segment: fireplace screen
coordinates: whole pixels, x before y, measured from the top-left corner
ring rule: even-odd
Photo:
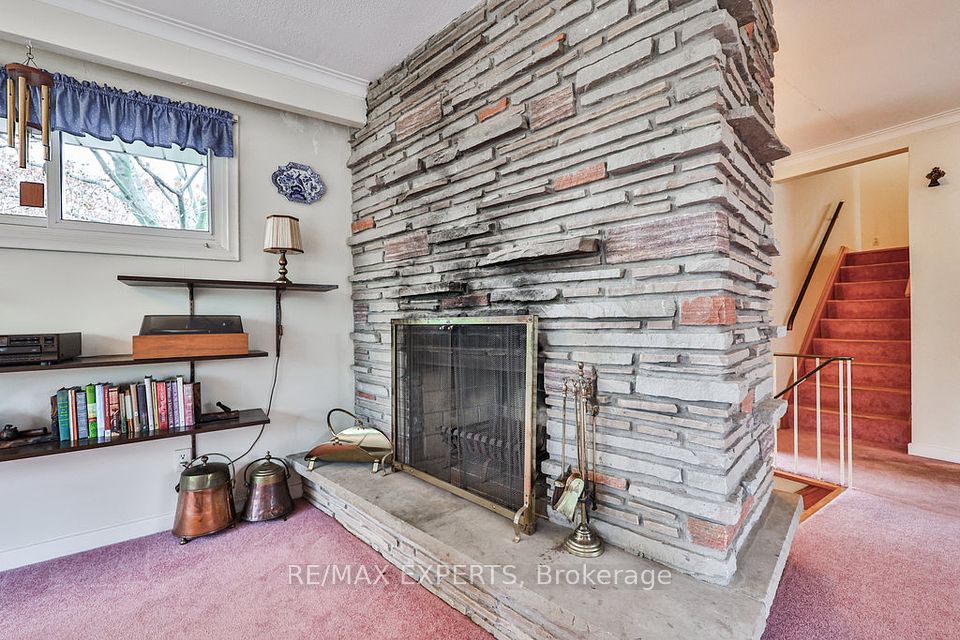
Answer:
[[[512,518],[519,529],[531,532],[535,521],[532,494],[536,349],[536,317],[525,316],[498,318],[460,318],[393,321],[394,405],[393,431],[397,467]]]

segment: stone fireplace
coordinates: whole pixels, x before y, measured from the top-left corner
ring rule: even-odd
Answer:
[[[535,471],[545,486],[558,475],[560,451],[575,445],[560,438],[561,383],[582,361],[598,384],[597,507],[591,522],[609,544],[723,585],[736,574],[740,550],[771,498],[773,430],[784,405],[774,399],[770,340],[776,333],[771,316],[771,258],[778,251],[771,226],[771,162],[787,153],[772,130],[772,60],[777,44],[768,0],[490,0],[467,12],[369,87],[367,123],[353,138],[353,276],[356,413],[390,434],[395,399],[409,402],[415,385],[435,384],[424,378],[399,384],[391,376],[392,320],[459,316],[471,318],[530,315],[539,317],[538,426],[545,433],[546,456]]]
[[[395,445],[394,466],[506,516],[516,523],[518,532],[532,533],[535,527],[534,498],[536,371],[536,317],[502,317],[498,318],[435,318],[427,320],[394,320],[393,325],[393,375],[394,403],[392,440]]]

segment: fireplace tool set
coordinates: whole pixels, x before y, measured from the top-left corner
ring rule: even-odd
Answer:
[[[564,542],[564,549],[577,557],[595,557],[603,554],[603,541],[589,523],[589,512],[596,509],[596,418],[598,413],[595,379],[585,377],[583,363],[578,363],[578,376],[564,380],[563,388],[561,474],[554,482],[552,507],[571,521],[576,521],[579,511],[579,523]],[[577,459],[575,468],[568,467],[566,460],[567,444],[567,409],[569,400],[573,404]]]

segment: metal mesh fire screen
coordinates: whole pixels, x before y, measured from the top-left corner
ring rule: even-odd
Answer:
[[[534,420],[536,349],[536,318],[531,316],[491,318],[457,318],[393,321],[393,365],[394,412],[393,429],[397,467],[514,519],[518,527],[532,533],[534,518],[532,488],[535,425]]]

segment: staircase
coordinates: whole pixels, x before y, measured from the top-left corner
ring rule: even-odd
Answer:
[[[812,330],[808,353],[816,355],[853,356],[853,435],[856,440],[885,444],[905,449],[911,434],[911,382],[910,303],[907,291],[909,276],[909,248],[903,247],[847,253],[839,268],[829,296]],[[839,392],[837,368],[831,365],[821,371],[821,403],[822,429],[826,434],[839,431]],[[799,386],[799,425],[801,430],[816,430],[816,389],[813,379]],[[801,367],[801,375],[815,366],[807,360]],[[785,416],[788,426],[792,426],[792,405]]]

